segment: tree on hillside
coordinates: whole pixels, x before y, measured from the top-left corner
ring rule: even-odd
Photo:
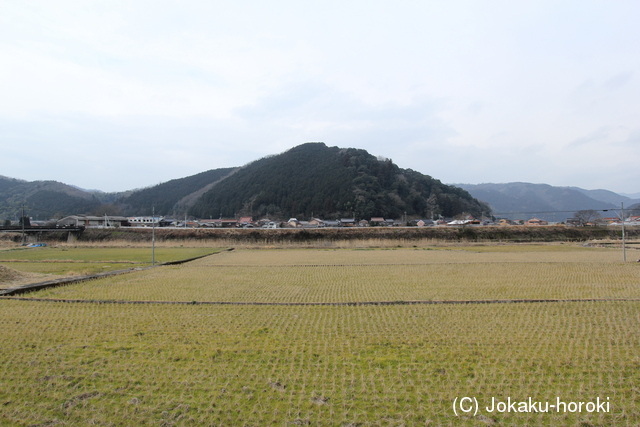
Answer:
[[[427,207],[426,215],[428,219],[434,220],[439,213],[439,212],[436,193],[432,192],[426,201]]]

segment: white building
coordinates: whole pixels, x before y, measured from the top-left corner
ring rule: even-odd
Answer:
[[[80,215],[72,215],[58,220],[56,224],[59,226],[68,226],[92,228],[109,228],[127,226],[128,222],[127,218],[120,216],[107,216],[109,215],[102,216]]]
[[[127,218],[129,223],[133,227],[150,227],[154,226],[158,227],[160,222],[163,219],[160,217],[142,216],[140,217],[131,217]]]

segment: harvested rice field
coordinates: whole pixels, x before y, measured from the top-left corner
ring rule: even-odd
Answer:
[[[52,280],[73,276],[89,275],[152,265],[152,257],[151,248],[109,247],[62,247],[13,248],[0,250],[0,290],[33,282]],[[219,249],[206,248],[162,247],[155,250],[155,262],[160,263],[188,259],[217,252]]]
[[[609,249],[557,248],[553,246],[531,246],[528,251],[492,251],[400,249],[392,250],[268,250],[239,250],[217,254],[181,266],[167,267],[46,290],[30,295],[41,298],[88,299],[111,299],[135,301],[257,302],[262,303],[351,303],[362,302],[519,299],[640,298],[640,268],[634,263],[619,263],[619,252]]]
[[[638,426],[640,420],[640,265],[620,262],[620,251],[565,245],[506,245],[502,246],[380,250],[251,249],[222,252],[183,265],[162,267],[0,299],[0,320],[5,327],[0,337],[0,425],[15,426],[131,426],[482,426],[501,425]],[[265,305],[208,304],[204,302],[261,303]],[[544,299],[548,302],[503,302],[509,300]]]

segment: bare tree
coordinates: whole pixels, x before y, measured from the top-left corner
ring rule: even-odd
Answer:
[[[581,226],[583,226],[601,217],[600,216],[599,212],[595,210],[581,210],[575,213],[574,214],[574,218],[576,218],[579,222]]]

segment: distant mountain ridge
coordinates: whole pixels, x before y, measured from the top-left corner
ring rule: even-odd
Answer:
[[[635,204],[640,203],[640,197],[633,198],[607,190],[600,189],[594,190],[587,190],[577,187],[565,187],[567,188],[579,191],[584,194],[593,199],[612,204],[612,205],[619,206],[623,203],[628,206]]]
[[[619,194],[630,198],[636,200],[640,200],[640,192],[636,193],[619,193]]]
[[[239,168],[235,167],[210,170],[188,177],[171,180],[152,187],[120,193],[102,193],[85,191],[62,183],[27,182],[9,178],[0,178],[0,218],[14,219],[21,203],[26,203],[28,215],[38,219],[81,213],[106,214],[119,214],[129,216],[150,215],[154,211],[156,215],[180,217],[187,215],[203,218],[233,217],[238,215],[267,216],[286,219],[290,217],[308,218],[312,216],[329,218],[350,217],[369,219],[374,216],[397,219],[406,216],[430,218],[440,216],[449,217],[463,213],[480,216],[489,212],[488,206],[476,200],[463,189],[444,184],[438,180],[415,171],[398,167],[389,159],[380,159],[363,150],[351,148],[328,147],[323,143],[305,143],[280,154],[264,157]]]
[[[606,190],[587,190],[575,187],[557,187],[546,184],[537,184],[518,182],[507,183],[455,184],[466,190],[474,197],[489,204],[496,216],[512,219],[527,219],[535,217],[549,221],[561,222],[573,216],[573,212],[581,210],[619,210],[623,201],[628,208],[637,205],[640,201]],[[613,212],[610,216],[616,216]]]
[[[244,166],[214,169],[183,178],[174,179],[151,187],[116,193],[104,193],[98,190],[87,190],[55,181],[28,181],[0,176],[0,220],[17,220],[23,203],[30,218],[42,220],[74,214],[117,214],[129,216],[150,215],[153,209],[156,215],[181,217],[188,215],[203,218],[233,217],[239,215],[306,218],[311,217],[355,217],[367,219],[373,216],[389,218],[442,216],[449,217],[465,212],[479,217],[492,211],[496,216],[517,219],[526,219],[533,216],[551,221],[564,221],[576,211],[586,209],[619,209],[622,201],[627,209],[640,207],[640,200],[606,190],[587,190],[576,187],[556,187],[548,185],[517,182],[511,183],[459,184],[447,185],[427,175],[397,166],[389,159],[377,158],[364,150],[352,148],[329,147],[322,143],[306,143],[279,154],[259,159]]]

